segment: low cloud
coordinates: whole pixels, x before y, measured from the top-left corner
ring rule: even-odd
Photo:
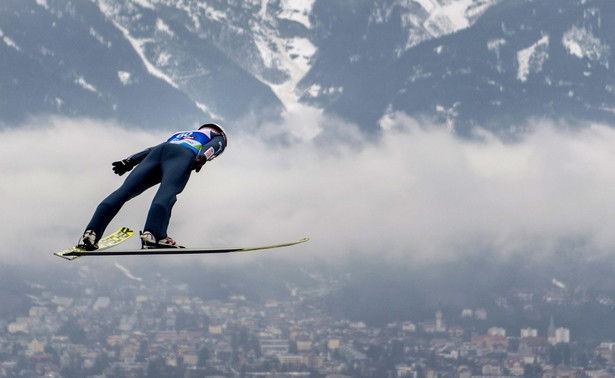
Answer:
[[[615,205],[611,189],[615,186],[615,130],[603,125],[592,125],[575,131],[538,121],[534,131],[515,143],[506,143],[486,133],[474,141],[459,138],[439,127],[427,127],[397,113],[388,122],[388,130],[381,137],[363,134],[351,125],[325,118],[311,110],[306,118],[299,109],[281,124],[264,125],[263,132],[257,135],[231,130],[228,151],[192,177],[175,207],[169,234],[182,243],[194,247],[249,246],[290,241],[309,235],[310,243],[291,249],[265,252],[285,258],[337,260],[357,255],[396,259],[411,263],[444,259],[485,250],[502,256],[522,252],[544,257],[574,243],[583,245],[582,253],[603,254],[615,249]],[[173,131],[126,129],[109,122],[57,118],[0,131],[0,199],[4,205],[1,258],[5,261],[19,253],[23,261],[47,261],[53,251],[75,244],[99,201],[119,186],[124,179],[112,174],[110,163],[165,140]],[[108,230],[123,226],[142,227],[154,189],[127,203]]]

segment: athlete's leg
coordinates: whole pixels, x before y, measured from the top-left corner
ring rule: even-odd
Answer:
[[[158,148],[151,151],[145,159],[139,164],[134,169],[128,176],[120,187],[101,202],[96,209],[86,229],[96,231],[97,241],[101,238],[106,228],[122,207],[124,203],[137,196],[149,188],[160,182],[161,178],[160,156],[161,152]]]
[[[152,202],[143,231],[150,231],[157,240],[164,239],[167,235],[167,230],[171,215],[172,209],[176,201],[178,194],[182,192],[189,179],[191,173],[191,169],[195,156],[193,152],[187,148],[179,145],[168,144],[164,150],[161,164],[162,172],[162,177],[160,186]]]

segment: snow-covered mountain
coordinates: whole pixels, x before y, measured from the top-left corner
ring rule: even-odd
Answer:
[[[471,27],[454,34],[417,46],[387,68],[388,73],[383,74],[386,87],[382,93],[389,111],[402,110],[410,114],[430,114],[435,110],[442,120],[461,133],[467,132],[472,125],[478,125],[505,133],[518,131],[508,126],[521,123],[529,117],[546,117],[571,121],[582,120],[615,121],[615,80],[612,49],[615,33],[615,23],[610,15],[615,14],[615,3],[607,0],[563,0],[555,3],[547,1],[517,1],[505,2],[493,7]],[[375,113],[369,115],[373,121],[381,115]],[[335,108],[341,104],[331,104]]]
[[[0,5],[0,85],[3,93],[0,103],[0,121],[6,124],[16,123],[31,115],[57,114],[111,118],[130,124],[163,127],[193,124],[212,119],[237,127],[255,127],[300,102],[350,120],[367,130],[377,130],[399,110],[412,116],[436,118],[463,134],[474,124],[508,133],[508,126],[533,116],[611,120],[615,119],[615,80],[611,72],[614,4],[611,0],[454,0],[377,0],[369,1],[285,0],[4,0]]]

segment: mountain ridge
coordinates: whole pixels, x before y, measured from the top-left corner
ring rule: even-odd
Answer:
[[[478,126],[502,135],[521,132],[523,123],[535,117],[615,122],[615,80],[612,73],[613,22],[603,15],[615,10],[607,0],[563,0],[555,11],[547,0],[521,0],[507,3],[497,0],[382,0],[356,3],[307,0],[295,2],[280,0],[238,2],[190,0],[178,3],[167,0],[92,0],[86,3],[67,0],[9,1],[0,6],[0,49],[4,74],[0,81],[6,95],[0,102],[0,123],[16,124],[33,115],[55,114],[115,119],[125,124],[166,127],[170,124],[196,124],[207,118],[239,128],[258,128],[259,124],[277,119],[287,109],[301,103],[350,121],[371,132],[380,130],[388,118],[399,112],[445,125],[460,135],[468,135]]]

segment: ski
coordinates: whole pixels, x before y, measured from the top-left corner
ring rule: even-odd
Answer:
[[[310,238],[305,238],[294,242],[256,247],[240,248],[220,248],[212,249],[190,248],[160,248],[148,249],[114,250],[102,251],[99,249],[94,251],[70,250],[61,257],[105,256],[115,256],[138,255],[167,255],[190,254],[214,254],[229,253],[246,252],[260,250],[271,249],[291,246],[307,242]]]
[[[134,231],[131,229],[126,227],[122,227],[115,232],[107,236],[100,239],[98,243],[99,247],[96,251],[91,252],[99,252],[118,245],[122,243],[130,238],[134,235]],[[90,253],[77,247],[73,247],[59,252],[55,252],[54,255],[69,260],[73,260],[80,256],[78,253],[83,253],[81,252]]]

